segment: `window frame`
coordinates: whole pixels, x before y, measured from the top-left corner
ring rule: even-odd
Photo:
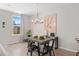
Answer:
[[[21,34],[21,23],[22,23],[21,19],[21,15],[13,15],[11,16],[12,26],[12,36],[22,35]],[[13,22],[13,17],[15,16],[17,16],[15,17],[20,16],[20,24],[15,25]],[[20,33],[18,34],[14,34],[14,27],[18,25],[20,28]]]

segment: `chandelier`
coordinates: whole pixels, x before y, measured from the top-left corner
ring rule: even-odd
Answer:
[[[43,23],[43,19],[42,21],[41,18],[39,16],[39,12],[38,8],[39,4],[37,2],[36,5],[36,18],[31,20],[33,21],[31,22],[36,23]]]

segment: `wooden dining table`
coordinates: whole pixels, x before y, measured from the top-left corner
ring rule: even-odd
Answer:
[[[44,39],[38,39],[32,38],[32,41],[37,42],[40,44],[44,44],[45,42],[49,41],[53,38],[55,42],[55,49],[58,49],[58,37],[57,36],[55,37],[48,37]]]
[[[33,37],[32,41],[37,43],[38,47],[38,54],[40,57],[40,45],[43,45],[47,42],[51,41],[53,38],[55,41],[55,37],[47,37],[49,38],[41,39],[34,39]]]

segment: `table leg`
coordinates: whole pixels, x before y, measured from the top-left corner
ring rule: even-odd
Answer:
[[[58,47],[58,37],[56,37],[55,42],[55,49],[59,48]]]
[[[38,56],[40,56],[40,47],[38,42]]]

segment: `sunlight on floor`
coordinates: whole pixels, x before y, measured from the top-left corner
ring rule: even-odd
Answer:
[[[26,56],[27,54],[27,43],[26,42],[24,43],[19,43],[8,45],[9,53],[9,55],[14,56]]]

